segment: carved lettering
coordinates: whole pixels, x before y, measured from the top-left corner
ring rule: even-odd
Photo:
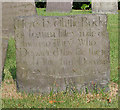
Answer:
[[[100,80],[106,78],[106,80],[109,73],[109,38],[107,34],[107,28],[105,23],[106,15],[95,15],[90,14],[86,15],[82,15],[53,17],[45,17],[35,16],[28,18],[29,17],[22,18],[24,22],[19,18],[20,22],[17,22],[16,27],[16,32],[17,38],[16,36],[17,60],[19,68],[23,67],[27,70],[19,74],[24,74],[23,77],[27,77],[27,81],[33,82],[37,82],[36,87],[40,86],[46,90],[48,87],[52,87],[52,84],[56,81],[60,86],[63,90],[66,86],[64,81],[67,80],[66,84],[70,82],[74,82],[78,85],[89,84],[93,80]],[[19,75],[19,79],[21,79],[21,75]],[[32,80],[29,78],[32,77]],[[30,87],[34,87],[34,85]]]
[[[80,38],[82,39],[78,39],[80,47],[81,46],[85,46],[83,45],[88,46],[92,46],[96,45],[96,42],[93,40],[89,40],[87,37],[86,39]]]

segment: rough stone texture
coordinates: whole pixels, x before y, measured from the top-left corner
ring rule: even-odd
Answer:
[[[3,71],[4,67],[6,57],[8,44],[8,38],[7,37],[5,38],[6,37],[2,38],[2,69]]]
[[[17,18],[15,24],[16,53],[17,65],[17,79],[18,87],[20,91],[35,92],[50,92],[53,86],[55,92],[58,88],[61,90],[65,90],[69,86],[72,90],[75,86],[78,90],[86,88],[86,86],[91,87],[91,83],[96,83],[100,87],[104,87],[109,81],[110,70],[109,51],[110,47],[109,43],[109,39],[107,31],[107,15],[99,15],[89,14],[87,15],[83,15],[55,17],[44,17],[40,16],[22,17]]]
[[[111,1],[113,2],[107,2],[106,0],[106,3],[105,0],[104,1],[104,2],[94,2],[96,0],[92,0],[92,12],[95,13],[107,14],[111,13],[112,14],[117,14],[118,12],[118,2],[115,1],[117,0],[113,0],[116,2]]]
[[[35,3],[33,2],[3,2],[2,5],[2,23],[3,33],[2,31],[3,36],[14,36],[14,18],[18,16],[23,16],[34,15],[36,14]]]
[[[34,15],[36,14],[35,3],[33,2],[3,2],[2,5],[2,70],[3,70],[6,57],[7,46],[8,44],[9,37],[13,37],[12,36],[14,37],[14,21],[15,17],[19,16],[23,16]]]
[[[60,0],[56,0],[59,2],[49,2],[52,0],[47,0],[47,4],[46,9],[47,12],[70,12],[72,10],[72,6],[73,0],[72,0],[69,2],[60,2]]]
[[[2,81],[2,3],[0,2],[0,86],[1,86],[1,81]],[[1,95],[0,95],[1,96]],[[1,97],[0,97],[1,98]]]

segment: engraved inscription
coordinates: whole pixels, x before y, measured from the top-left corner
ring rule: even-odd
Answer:
[[[25,17],[16,19],[15,27],[16,29],[16,47],[17,51],[16,53],[18,65],[20,67],[25,67],[25,72],[26,78],[29,83],[32,76],[32,81],[33,82],[39,82],[35,84],[41,84],[36,87],[42,87],[40,88],[52,86],[53,82],[56,81],[60,84],[60,87],[64,88],[65,84],[64,80],[67,80],[69,83],[69,78],[78,85],[81,85],[85,83],[88,83],[93,80],[99,80],[104,78],[108,79],[110,77],[106,78],[109,73],[109,38],[107,32],[107,19],[106,15],[75,15],[77,16],[55,17],[40,17],[42,16]],[[21,82],[20,76],[18,78]],[[19,74],[25,74],[24,73]],[[32,83],[31,85],[32,88]]]

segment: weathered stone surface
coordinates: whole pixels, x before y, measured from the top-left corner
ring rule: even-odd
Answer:
[[[2,73],[4,70],[4,66],[6,58],[7,52],[8,42],[9,38],[8,37],[4,37],[2,36],[1,40],[2,38],[2,51],[1,49],[2,56],[2,61],[1,59],[2,62],[2,66],[1,64],[2,69]],[[1,72],[1,76],[2,78],[2,74]]]
[[[47,4],[46,9],[47,12],[70,12],[72,9],[73,0],[70,0],[70,2],[65,2],[58,0],[55,2],[51,2],[51,0],[47,0]]]
[[[91,86],[92,81],[97,83],[99,87],[104,87],[109,81],[110,68],[109,67],[109,39],[107,31],[107,15],[99,15],[90,14],[86,15],[83,15],[55,17],[44,17],[40,16],[22,17],[17,18],[15,24],[16,53],[17,65],[17,79],[18,87],[20,91],[35,92],[41,92],[45,93],[50,91],[53,86],[56,92],[58,86],[60,90],[64,90],[68,87],[72,88],[76,87],[79,90],[87,86]]]
[[[117,1],[118,0],[115,0],[111,1],[113,2],[108,2],[109,1],[104,0],[104,2],[94,2],[97,0],[92,0],[92,12],[95,13],[107,14],[111,13],[112,14],[117,14],[118,12],[118,2],[116,2]],[[115,1],[115,2],[114,2],[113,1]]]
[[[2,69],[3,71],[4,67],[6,57],[8,44],[8,38],[6,37],[7,38],[2,38]]]
[[[36,13],[35,5],[34,0],[32,1],[34,2],[3,2],[2,5],[2,38],[3,36],[2,41],[2,70],[3,70],[6,57],[7,46],[8,44],[9,37],[13,37],[12,36],[14,37],[14,21],[15,17],[20,16],[22,16],[35,15]]]
[[[35,3],[33,2],[3,2],[2,5],[2,23],[3,33],[2,31],[3,36],[14,36],[14,18],[18,16],[23,16],[34,15],[36,14]]]
[[[0,84],[1,86],[2,76],[2,3],[0,1]]]

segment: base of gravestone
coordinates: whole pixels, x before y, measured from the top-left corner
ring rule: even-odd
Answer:
[[[104,92],[104,93],[109,92],[110,88],[109,89],[109,84],[108,82],[104,84],[96,83],[91,82],[90,84],[76,85],[70,84],[63,87],[58,87],[58,86],[54,84],[54,85],[50,87],[50,85],[47,89],[43,89],[41,92],[41,89],[36,89],[38,90],[31,88],[30,88],[23,86],[19,84],[19,86],[17,83],[17,91],[22,92],[29,93],[33,94],[31,93],[38,94],[50,94],[51,92],[56,93],[62,92],[64,93],[68,93],[66,92],[71,93],[83,93],[87,94],[90,93],[94,93],[98,94]],[[36,86],[35,88],[37,88]]]
[[[108,92],[110,90],[108,84],[109,86],[109,79],[99,79],[88,82],[87,83],[87,79],[85,83],[76,83],[78,82],[74,80],[80,79],[80,77],[76,78],[72,77],[68,78],[69,77],[63,78],[53,78],[49,77],[49,80],[47,76],[40,75],[42,76],[39,79],[39,81],[29,81],[22,79],[24,81],[21,81],[21,79],[17,78],[16,82],[17,84],[17,90],[20,92],[32,93],[39,94],[39,93],[44,94],[49,94],[51,92],[56,93],[61,92],[61,91],[66,93],[67,92],[71,93],[75,92],[82,93],[80,92],[85,93],[91,93],[96,92],[94,93]],[[22,70],[21,72],[23,72]]]

